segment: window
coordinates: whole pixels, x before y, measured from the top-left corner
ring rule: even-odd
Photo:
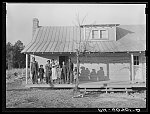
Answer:
[[[92,30],[92,37],[93,39],[97,39],[98,37],[98,32],[100,31],[96,30]]]
[[[108,30],[92,30],[92,39],[108,39]]]
[[[139,56],[134,56],[134,65],[139,65]]]

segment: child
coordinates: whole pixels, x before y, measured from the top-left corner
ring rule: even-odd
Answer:
[[[61,69],[60,64],[57,69],[57,77],[59,85],[61,82],[61,77],[62,67]]]
[[[39,75],[40,81],[42,84],[43,82],[44,70],[43,65],[40,65],[39,71]]]
[[[77,68],[76,66],[73,73],[74,77],[74,82],[76,85],[77,79]],[[80,74],[80,73],[79,72],[79,74]]]

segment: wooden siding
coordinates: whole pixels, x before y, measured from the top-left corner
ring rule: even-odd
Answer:
[[[98,73],[98,72],[100,69],[100,67],[103,67],[104,75],[105,76],[101,76],[100,81],[102,81],[110,79],[110,81],[130,81],[130,61],[131,63],[130,53],[102,53],[104,54],[90,53],[92,54],[88,54],[85,56],[80,56],[79,61],[80,59],[80,73],[81,71],[80,81],[97,81]],[[146,81],[146,59],[143,53],[134,53],[134,55],[139,55],[140,59],[139,71],[137,72],[136,73],[137,68],[134,66],[135,77],[135,81]],[[76,67],[76,58],[75,54],[54,54],[50,53],[52,54],[41,54],[39,55],[43,58],[38,58],[36,55],[36,60],[41,64],[45,65],[46,64],[48,59],[52,59],[59,60],[59,56],[67,56],[71,57],[72,62],[74,63],[74,67]],[[43,59],[44,58],[46,59]]]
[[[139,56],[139,62],[140,60],[139,65],[135,65],[134,68],[135,77],[135,81],[140,82],[141,82],[145,81],[146,83],[146,56],[145,58],[144,53],[137,53],[139,54],[135,54]]]
[[[126,53],[124,54],[115,54],[114,53],[110,54],[96,55],[84,57],[80,57],[81,64],[80,65],[80,69],[81,75],[79,79],[80,79],[80,81],[84,80],[85,81],[91,81],[89,78],[95,77],[95,80],[92,80],[93,81],[97,81],[98,76],[98,72],[100,69],[100,67],[103,67],[104,75],[105,76],[101,76],[100,81],[102,81],[110,79],[112,81],[130,81],[130,55]],[[75,64],[76,67],[76,57],[72,57],[72,60]],[[108,67],[110,68],[107,68]],[[89,77],[88,76],[89,74]]]

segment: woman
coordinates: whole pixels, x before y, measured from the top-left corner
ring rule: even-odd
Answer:
[[[56,66],[57,66],[53,58],[52,60],[52,65],[51,63],[52,67],[52,79],[55,84],[57,77]]]
[[[57,72],[57,78],[58,82],[57,80],[58,84],[61,84],[61,77],[62,67],[61,69],[60,65],[58,65]]]

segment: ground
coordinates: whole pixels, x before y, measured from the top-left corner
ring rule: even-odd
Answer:
[[[145,91],[137,92],[129,94],[123,93],[102,93],[92,92],[88,93],[84,96],[81,98],[73,98],[73,90],[71,89],[61,89],[57,90],[53,89],[35,89],[37,88],[29,89],[25,88],[25,79],[23,78],[20,79],[16,78],[12,78],[8,80],[7,79],[6,92],[6,108],[146,108],[146,102],[145,97],[146,99],[146,93]]]

